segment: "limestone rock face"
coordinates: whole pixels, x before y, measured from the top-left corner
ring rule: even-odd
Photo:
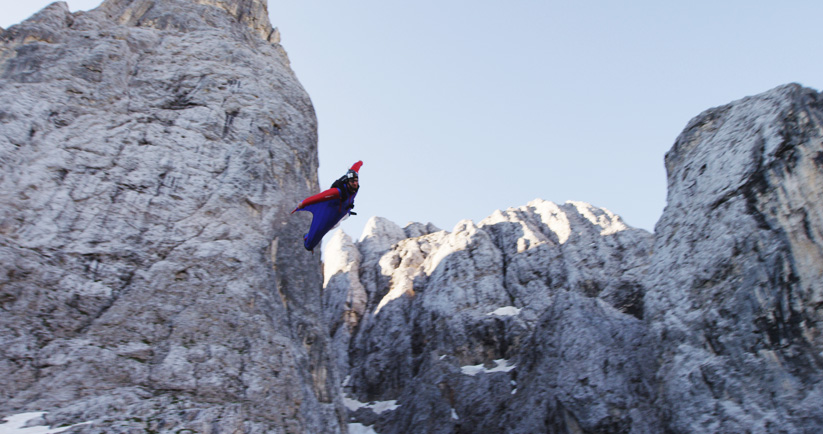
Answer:
[[[569,413],[568,424],[593,429],[606,426],[651,427],[656,416],[650,409],[652,392],[642,380],[652,373],[644,363],[653,358],[642,345],[645,338],[642,277],[648,264],[652,239],[650,233],[627,226],[617,215],[578,201],[559,205],[537,199],[523,207],[498,212],[477,224],[464,220],[450,232],[429,228],[420,232],[420,223],[401,228],[383,219],[372,219],[358,244],[339,234],[327,247],[327,258],[353,258],[325,268],[327,310],[338,353],[347,353],[349,368],[346,390],[351,402],[395,401],[399,407],[379,414],[350,405],[357,419],[381,432],[544,432],[540,421]],[[599,364],[587,364],[593,353],[599,358]],[[344,311],[341,300],[352,300]]]
[[[382,434],[413,432],[442,433],[583,433],[821,432],[823,426],[823,339],[820,332],[823,294],[823,95],[793,84],[706,111],[690,122],[666,157],[669,187],[668,204],[654,234],[631,228],[610,212],[577,201],[559,205],[538,200],[520,208],[497,212],[478,224],[464,220],[450,232],[399,227],[382,219],[373,219],[358,243],[339,233],[326,252],[324,308],[333,333],[340,369],[347,372],[344,390],[351,416]]]
[[[322,281],[319,259],[303,251],[300,239],[309,220],[288,214],[295,203],[318,190],[316,118],[308,96],[295,77],[268,19],[265,0],[108,0],[93,11],[70,14],[64,2],[52,4],[28,20],[0,32],[0,320],[0,415],[46,410],[49,424],[93,422],[72,432],[341,432],[344,415],[337,376],[320,306]]]
[[[820,334],[823,302],[823,97],[817,92],[792,84],[704,112],[690,122],[666,157],[669,183],[668,205],[656,227],[655,253],[648,280],[647,313],[664,361],[655,377],[662,391],[660,405],[668,409],[672,429],[683,432],[819,432],[823,426],[823,338]]]

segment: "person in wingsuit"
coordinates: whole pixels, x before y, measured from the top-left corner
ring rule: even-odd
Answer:
[[[312,222],[308,233],[304,235],[304,247],[311,252],[321,241],[324,235],[345,217],[349,215],[357,215],[352,210],[354,206],[354,199],[359,189],[359,170],[364,162],[358,161],[349,169],[345,175],[335,181],[329,189],[301,201],[292,213],[299,211],[307,211],[313,214]]]

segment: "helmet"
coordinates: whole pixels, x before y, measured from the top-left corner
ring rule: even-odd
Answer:
[[[349,169],[346,174],[345,176],[346,180],[358,179],[359,177],[357,172],[353,170]]]

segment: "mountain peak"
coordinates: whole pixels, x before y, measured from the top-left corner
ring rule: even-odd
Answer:
[[[268,15],[267,0],[106,0],[98,9],[103,11],[111,17],[125,25],[186,31],[205,27],[226,27],[235,24],[243,25],[254,34],[269,42],[279,43],[279,33],[272,27]]]

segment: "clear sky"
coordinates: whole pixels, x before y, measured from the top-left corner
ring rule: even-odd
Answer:
[[[269,0],[271,23],[279,29],[294,70],[311,97],[319,120],[320,183],[325,189],[357,159],[364,160],[355,216],[343,223],[343,229],[357,240],[369,216],[383,216],[403,226],[409,221],[430,222],[449,231],[461,219],[479,221],[497,209],[522,206],[536,197],[560,203],[578,199],[620,214],[628,224],[652,231],[666,203],[665,155],[689,120],[705,110],[794,81],[823,91],[823,1],[656,1],[420,0],[405,2],[378,0],[327,1]],[[47,1],[0,0],[2,28],[18,22],[46,5]],[[68,0],[71,11],[93,9],[101,0]]]

